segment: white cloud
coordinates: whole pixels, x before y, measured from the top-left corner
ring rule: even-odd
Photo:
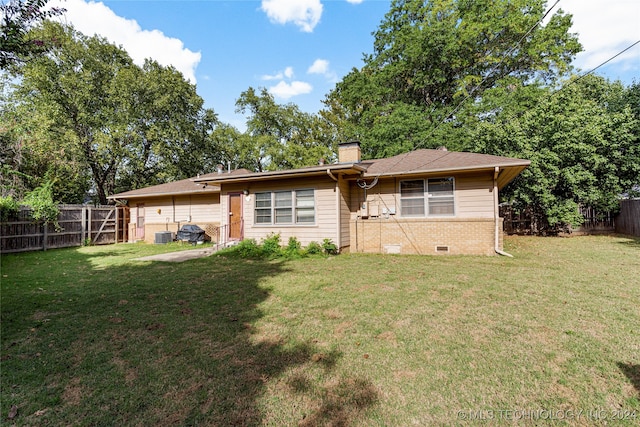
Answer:
[[[316,59],[312,65],[311,65],[307,71],[307,73],[312,74],[326,74],[329,69],[329,61],[322,59]]]
[[[294,96],[310,93],[314,88],[308,83],[299,81],[294,81],[290,83],[284,82],[286,81],[281,81],[276,85],[269,88],[269,92],[276,97],[283,99],[288,99]]]
[[[294,75],[293,67],[289,66],[287,67],[286,67],[284,71],[280,71],[275,74],[271,75],[268,75],[270,74],[260,76],[260,79],[263,80],[267,81],[274,80],[283,80],[284,78],[291,79]]]
[[[589,71],[640,39],[640,3],[636,0],[610,0],[606,2],[599,0],[564,0],[557,6],[573,16],[573,28],[569,31],[579,33],[579,39],[583,47],[583,52],[577,55],[575,65],[585,71]],[[616,63],[620,66],[640,68],[640,44],[636,46],[613,60],[609,64]]]
[[[294,74],[293,72],[293,68],[290,66],[285,68],[284,75],[286,78],[290,79],[292,78]]]
[[[196,84],[195,70],[201,59],[201,53],[192,51],[185,47],[181,40],[164,35],[160,30],[143,30],[136,21],[118,16],[109,8],[100,2],[88,2],[81,0],[54,0],[47,5],[65,8],[67,13],[57,19],[70,24],[77,30],[88,36],[99,35],[111,42],[124,48],[138,65],[143,65],[145,58],[151,58],[164,66],[172,66],[182,73],[186,79],[192,83]]]
[[[319,22],[323,11],[323,6],[319,0],[262,0],[261,8],[267,15],[271,21],[280,24],[284,24],[292,22],[304,32],[312,32],[315,27]]]
[[[328,81],[333,82],[337,82],[338,80],[336,73],[330,69],[329,61],[322,59],[316,59],[312,65],[308,68],[307,73],[310,74],[319,74],[325,77]]]
[[[360,4],[364,1],[362,0],[345,0],[349,3],[354,4]]]
[[[270,74],[260,76],[260,79],[263,80],[267,81],[274,80],[281,80],[284,78],[284,74],[282,72],[278,72],[278,73],[272,75],[268,75]]]

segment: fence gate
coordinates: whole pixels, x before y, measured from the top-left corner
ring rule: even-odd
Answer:
[[[110,244],[128,241],[127,226],[129,219],[129,211],[128,207],[104,206],[61,205],[57,224],[53,223],[45,224],[32,218],[31,210],[25,207],[21,208],[19,212],[9,217],[7,221],[0,223],[0,253],[10,253],[78,246],[89,244]]]

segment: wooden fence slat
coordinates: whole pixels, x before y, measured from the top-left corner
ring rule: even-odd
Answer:
[[[578,234],[593,234],[614,232],[616,229],[616,224],[618,220],[611,212],[599,212],[592,208],[588,207],[580,207],[579,212],[583,218],[583,223],[579,228],[566,230],[558,229],[549,226],[544,219],[540,220],[540,216],[536,215],[533,208],[527,207],[517,210],[507,204],[500,207],[500,216],[504,219],[503,224],[503,229],[506,234],[547,234],[562,233],[566,232]]]
[[[640,199],[626,199],[621,201],[621,208],[620,212],[616,218],[616,232],[640,237]]]
[[[122,230],[121,240],[118,231],[118,222],[113,218],[126,218],[126,207],[100,206],[94,208],[81,205],[61,205],[58,221],[60,229],[56,229],[53,224],[45,225],[32,219],[30,210],[26,207],[22,208],[6,222],[0,223],[0,253],[13,253],[66,247],[81,246],[85,243],[87,239],[91,239],[91,244],[109,244],[127,240],[126,229]],[[92,230],[98,230],[96,236],[92,236]],[[123,215],[118,215],[118,209],[122,209]]]

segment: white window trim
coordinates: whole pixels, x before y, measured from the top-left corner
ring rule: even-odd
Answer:
[[[254,226],[259,227],[309,227],[317,225],[317,205],[316,188],[299,188],[301,189],[287,190],[278,190],[256,191],[253,206],[253,216]],[[297,199],[296,194],[301,191],[313,191],[313,222],[297,222]],[[275,215],[277,209],[275,205],[275,194],[286,192],[291,193],[291,207],[290,205],[292,221],[279,223],[275,222]],[[257,194],[264,194],[266,193],[270,194],[271,198],[271,204],[269,208],[271,213],[270,218],[270,222],[257,222],[256,211],[258,209],[268,209],[266,208],[256,208]]]
[[[449,218],[456,217],[457,213],[456,181],[455,176],[441,176],[439,177],[417,179],[403,179],[398,182],[398,192],[401,209],[400,210],[400,217],[405,218]],[[429,199],[434,198],[429,192],[429,180],[449,179],[450,177],[453,181],[452,195],[444,196],[435,196],[435,198],[451,198],[453,199],[453,214],[429,214]],[[402,211],[402,199],[401,186],[402,182],[411,181],[418,181],[423,180],[424,196],[424,215],[405,215]]]

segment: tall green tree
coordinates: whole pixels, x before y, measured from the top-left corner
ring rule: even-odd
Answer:
[[[640,147],[635,133],[639,122],[630,107],[617,102],[624,98],[625,88],[619,83],[612,83],[597,75],[568,81],[562,90],[540,92],[534,105],[525,112],[521,107],[511,111],[503,109],[500,113],[480,123],[472,133],[473,145],[469,147],[472,151],[531,159],[531,165],[503,191],[502,196],[518,207],[530,207],[538,217],[538,223],[548,225],[552,231],[569,225],[579,225],[582,221],[578,206],[591,206],[601,212],[614,211],[618,208],[620,196],[640,185]]]
[[[328,96],[325,103],[329,109],[337,109],[336,117],[343,121],[344,139],[362,139],[364,155],[371,157],[387,156],[419,146],[456,145],[456,139],[447,140],[449,135],[457,136],[456,129],[463,125],[468,114],[464,109],[482,96],[485,90],[502,85],[509,80],[528,82],[535,80],[550,81],[570,70],[570,61],[581,49],[576,36],[570,33],[571,17],[560,11],[554,13],[545,25],[537,24],[546,12],[544,0],[394,0],[374,36],[373,54],[364,56],[364,66],[349,73]]]
[[[121,191],[195,175],[202,172],[207,159],[202,153],[206,149],[207,139],[217,121],[215,114],[203,108],[203,101],[197,94],[193,85],[187,82],[181,74],[171,67],[164,67],[148,59],[142,67],[136,66],[125,51],[98,37],[88,37],[68,27],[46,21],[38,32],[57,39],[60,43],[46,56],[30,61],[22,67],[22,78],[18,90],[22,103],[39,112],[47,111],[47,133],[64,135],[81,155],[82,162],[90,172],[98,201],[106,204],[108,195]]]
[[[73,142],[73,135],[59,131],[50,131],[53,122],[47,109],[36,109],[29,103],[20,102],[15,93],[7,89],[11,81],[6,74],[0,84],[3,88],[0,102],[0,195],[13,197],[20,200],[29,192],[48,182],[52,182],[52,192],[54,199],[70,203],[82,203],[91,185],[91,178],[88,169],[82,159],[82,154]]]
[[[49,0],[3,0],[0,4],[0,69],[5,69],[20,64],[29,59],[44,53],[55,43],[55,39],[35,37],[29,30],[36,25],[51,17],[63,14],[65,10],[61,8],[52,8],[44,9]]]
[[[322,136],[323,123],[320,117],[303,112],[294,104],[278,105],[272,95],[264,88],[258,92],[251,87],[242,93],[236,103],[237,111],[247,115],[247,128],[246,135],[243,140],[245,158],[251,158],[250,163],[253,169],[257,171],[295,168],[317,164],[321,158],[327,159],[331,157],[333,152],[331,142]]]

